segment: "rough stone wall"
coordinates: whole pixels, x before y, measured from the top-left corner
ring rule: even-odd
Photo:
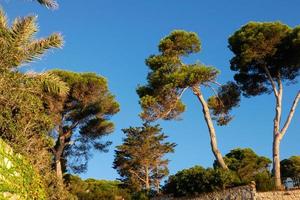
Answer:
[[[179,198],[167,197],[167,196],[151,199],[154,200],[300,200],[300,190],[280,191],[260,192],[256,192],[254,185],[250,185],[246,186],[238,187],[233,188],[223,191],[214,192],[200,195],[201,196],[195,197],[185,197]]]
[[[210,193],[206,193],[196,197],[189,197],[191,198],[186,197],[182,198],[162,197],[153,199],[154,200],[254,200],[256,191],[254,186],[253,188],[252,184],[247,186],[244,186],[232,188],[222,191],[218,191]]]
[[[266,192],[262,192],[256,193],[255,198],[256,196],[255,200],[300,200],[300,190],[292,190],[288,191],[280,191]]]

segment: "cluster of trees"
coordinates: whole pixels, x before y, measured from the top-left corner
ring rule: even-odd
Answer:
[[[15,151],[27,157],[41,176],[49,199],[93,199],[97,198],[110,199],[120,196],[126,199],[145,199],[150,191],[170,193],[176,196],[195,195],[199,193],[222,189],[255,181],[259,190],[281,189],[282,177],[300,176],[300,158],[295,156],[280,162],[280,144],[291,122],[300,98],[300,90],[296,95],[285,120],[281,120],[283,107],[282,103],[284,86],[295,83],[300,72],[300,27],[292,28],[278,22],[272,23],[264,23],[250,22],[234,33],[229,39],[229,49],[234,53],[230,63],[230,69],[235,72],[234,80],[221,85],[217,80],[220,71],[216,68],[197,62],[186,64],[183,59],[201,50],[201,43],[197,33],[180,30],[173,31],[159,42],[157,54],[149,56],[146,60],[146,64],[149,68],[146,85],[139,86],[136,91],[140,99],[142,126],[123,129],[125,136],[122,144],[116,147],[113,166],[119,173],[121,182],[98,181],[90,179],[83,181],[78,177],[70,175],[62,176],[67,172],[81,173],[87,169],[87,164],[93,149],[105,153],[111,142],[104,142],[102,137],[113,132],[115,126],[109,119],[120,110],[118,102],[108,89],[107,80],[103,77],[94,73],[77,73],[58,69],[40,73],[25,73],[18,71],[19,67],[40,57],[49,49],[62,47],[63,39],[60,34],[52,34],[46,38],[36,39],[35,36],[38,30],[35,17],[31,16],[16,19],[10,27],[7,22],[5,13],[0,10],[0,137],[13,147]],[[234,149],[223,157],[218,147],[215,125],[226,126],[233,118],[230,113],[233,108],[238,106],[242,96],[250,97],[266,94],[273,93],[275,100],[275,114],[273,128],[273,162],[267,158],[256,155],[251,149]],[[192,90],[202,109],[202,114],[209,132],[211,149],[215,157],[214,167],[205,169],[199,166],[180,171],[168,179],[165,186],[161,189],[161,181],[169,174],[168,167],[169,160],[164,157],[168,153],[173,153],[176,144],[166,141],[167,137],[158,124],[153,125],[158,119],[169,120],[178,119],[185,109],[182,97],[187,90]],[[54,10],[58,5],[54,0],[37,0],[41,4]],[[207,89],[212,95],[206,98],[204,94]],[[269,169],[272,162],[273,172]]]
[[[196,166],[191,168],[180,171],[175,174],[170,176],[163,188],[164,194],[171,194],[176,197],[185,196],[194,196],[204,192],[209,192],[231,187],[249,184],[254,180],[258,191],[267,191],[275,189],[275,184],[270,170],[271,160],[263,156],[259,156],[252,150],[248,148],[242,149],[238,148],[232,150],[227,154],[225,155],[224,160],[230,170],[221,169],[215,161],[213,168],[208,168],[206,169],[200,166]],[[281,172],[283,177],[300,177],[300,156],[292,156],[291,158],[282,160],[281,163]]]
[[[187,89],[191,89],[199,101],[202,107],[202,112],[209,131],[211,148],[216,160],[217,165],[225,170],[229,169],[220,152],[217,145],[216,132],[214,126],[213,120],[216,120],[217,125],[226,125],[232,118],[229,113],[232,108],[239,105],[240,97],[241,92],[246,97],[256,96],[266,93],[273,93],[275,98],[275,114],[273,128],[273,171],[276,189],[282,189],[280,169],[280,142],[286,133],[294,114],[300,98],[300,91],[297,92],[289,112],[286,120],[282,122],[282,104],[284,83],[287,85],[295,83],[300,71],[300,27],[293,28],[278,22],[259,23],[255,22],[250,22],[234,33],[229,39],[229,48],[234,55],[230,62],[231,68],[235,73],[234,78],[235,82],[229,82],[223,85],[219,84],[216,80],[218,73],[216,68],[198,63],[187,64],[183,62],[182,58],[200,51],[200,41],[196,33],[179,30],[173,32],[161,40],[158,46],[159,54],[150,56],[145,62],[150,69],[147,79],[148,83],[144,86],[140,86],[137,90],[140,100],[140,104],[143,110],[141,117],[147,121],[154,121],[158,119],[163,119],[168,120],[176,118],[185,110],[185,106],[181,100],[182,96]],[[213,95],[206,100],[202,92],[205,87],[213,91]]]

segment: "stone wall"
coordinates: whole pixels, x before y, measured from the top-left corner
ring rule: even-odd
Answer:
[[[185,197],[179,198],[167,197],[167,196],[151,199],[154,200],[300,200],[300,190],[281,191],[261,192],[257,192],[254,185],[247,185],[249,186],[244,186],[232,188],[227,190],[203,194],[199,196],[195,197]]]
[[[254,200],[256,191],[254,186],[252,185],[246,185],[248,186],[243,186],[231,188],[223,191],[218,191],[210,193],[206,193],[198,196],[196,197],[187,197],[181,198],[165,197],[155,198],[152,200]]]
[[[256,193],[255,198],[255,200],[300,200],[300,190],[291,190],[289,191],[280,191],[266,192],[262,192]]]

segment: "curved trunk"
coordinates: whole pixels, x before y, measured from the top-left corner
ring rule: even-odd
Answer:
[[[220,167],[224,169],[228,170],[228,169],[227,165],[226,165],[221,153],[220,152],[217,145],[216,133],[214,127],[213,122],[211,118],[209,109],[207,104],[199,88],[197,87],[193,87],[192,89],[195,95],[196,95],[202,106],[202,111],[208,128],[210,136],[210,140],[211,148],[216,159]]]

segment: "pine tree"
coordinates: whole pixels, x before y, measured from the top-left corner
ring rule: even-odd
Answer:
[[[286,133],[294,114],[298,103],[300,99],[300,91],[298,90],[286,119],[281,128],[282,120],[282,104],[284,85],[285,81],[287,85],[296,83],[299,75],[300,67],[300,27],[293,28],[278,22],[258,23],[260,22],[250,22],[234,33],[229,39],[229,47],[235,56],[231,59],[231,70],[236,72],[234,78],[246,97],[258,96],[267,93],[273,93],[275,100],[275,114],[273,122],[273,168],[275,179],[275,184],[277,189],[281,189],[280,160],[280,143]]]
[[[168,137],[161,132],[162,129],[157,125],[153,126],[145,124],[141,127],[131,127],[127,129],[123,129],[123,131],[126,136],[123,140],[123,144],[117,147],[115,154],[114,167],[119,173],[122,178],[122,181],[130,188],[136,191],[147,190],[148,192],[151,188],[155,188],[158,193],[160,189],[160,183],[163,178],[168,175],[168,166],[169,160],[164,158],[165,154],[174,152],[175,143],[163,142]]]
[[[141,117],[147,121],[154,121],[158,119],[163,119],[168,120],[178,118],[186,108],[181,99],[182,95],[190,88],[201,104],[203,115],[209,131],[212,150],[221,168],[228,169],[217,146],[217,142],[215,128],[212,120],[215,119],[219,125],[226,125],[232,118],[228,113],[233,107],[238,105],[240,98],[240,93],[236,85],[230,82],[225,85],[220,85],[216,80],[219,71],[215,68],[198,63],[192,64],[186,64],[182,61],[182,57],[186,57],[193,53],[200,52],[200,41],[196,33],[177,30],[161,40],[159,46],[159,54],[150,56],[146,61],[146,65],[151,69],[147,77],[148,84],[144,86],[140,86],[137,90],[140,100],[140,104],[143,110]],[[215,94],[206,100],[203,95],[203,88],[210,88]],[[218,89],[214,89],[216,85]],[[213,119],[211,115],[213,113]]]
[[[52,135],[55,141],[55,144],[52,150],[54,157],[57,176],[62,180],[63,171],[65,167],[72,170],[77,174],[86,170],[88,161],[91,155],[90,151],[93,149],[106,152],[107,151],[106,147],[112,143],[102,141],[103,136],[107,135],[113,132],[114,128],[114,124],[110,121],[110,117],[119,111],[119,104],[115,101],[115,97],[110,92],[107,85],[107,81],[105,78],[94,73],[77,73],[59,70],[54,70],[50,72],[54,74],[67,84],[70,90],[67,96],[63,97],[54,95],[47,101],[50,102],[48,106],[55,114],[55,123],[57,128],[54,130]]]

